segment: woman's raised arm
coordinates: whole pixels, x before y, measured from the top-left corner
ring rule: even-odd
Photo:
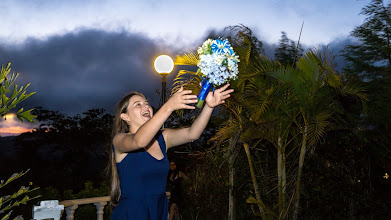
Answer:
[[[122,133],[118,134],[114,137],[113,142],[114,146],[119,153],[127,152],[135,150],[142,148],[147,147],[161,128],[163,124],[173,111],[180,109],[193,109],[196,107],[189,105],[197,102],[196,95],[191,95],[192,91],[190,90],[183,90],[183,86],[181,89],[172,96],[156,113],[156,114],[143,124],[140,126],[135,125],[130,127],[130,133]],[[132,120],[125,115],[124,114],[124,120]],[[132,121],[129,122],[132,124]]]
[[[217,89],[213,92],[209,92],[205,100],[206,104],[200,114],[190,127],[183,128],[177,129],[166,129],[163,133],[166,141],[167,149],[171,147],[177,146],[183,144],[199,139],[199,138],[206,127],[213,112],[213,108],[225,102],[224,100],[229,97],[234,90],[232,89],[227,90],[229,84]]]

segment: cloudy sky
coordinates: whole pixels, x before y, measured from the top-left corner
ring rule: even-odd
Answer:
[[[0,64],[4,66],[10,61],[12,70],[21,73],[16,83],[21,84],[32,83],[28,91],[36,91],[34,95],[23,103],[23,107],[30,108],[41,106],[45,109],[56,110],[69,115],[79,114],[92,108],[104,108],[111,113],[116,102],[126,93],[134,90],[144,93],[156,105],[160,97],[154,92],[161,87],[160,78],[153,69],[153,60],[160,54],[168,54],[173,56],[188,49],[193,49],[200,45],[210,32],[220,33],[226,26],[243,24],[251,28],[255,34],[265,45],[271,55],[281,35],[281,31],[285,31],[290,39],[297,40],[304,21],[301,43],[308,48],[323,45],[331,45],[338,49],[352,41],[349,37],[350,32],[364,21],[365,17],[359,14],[361,10],[371,0],[243,0],[239,1],[225,0],[176,1],[172,0],[82,0],[1,0],[2,9],[0,39]],[[15,120],[0,120],[0,137],[19,132],[23,128],[30,129],[34,125],[18,124]],[[178,71],[176,67],[168,80],[170,81]]]

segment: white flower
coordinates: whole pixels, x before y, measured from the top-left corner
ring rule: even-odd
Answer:
[[[197,51],[199,55],[203,54],[203,50],[202,47],[199,47]]]
[[[223,60],[224,62],[225,57],[221,55],[214,55],[216,64],[221,65],[222,65]]]

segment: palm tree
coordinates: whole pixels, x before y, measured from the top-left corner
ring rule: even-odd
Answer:
[[[252,129],[247,129],[247,132],[243,135],[243,139],[247,141],[254,140],[265,141],[271,144],[277,151],[276,165],[277,169],[278,208],[279,208],[278,214],[279,218],[284,218],[288,211],[286,204],[287,183],[286,162],[286,151],[290,145],[292,146],[297,136],[293,122],[287,114],[297,114],[297,109],[293,104],[291,100],[289,91],[290,87],[275,80],[272,80],[264,75],[268,71],[283,71],[285,67],[273,64],[271,61],[266,61],[272,69],[263,67],[260,73],[253,78],[247,87],[245,98],[247,102],[246,106],[248,110],[248,114],[254,125]]]
[[[343,114],[342,106],[339,102],[338,96],[352,96],[364,103],[366,99],[365,91],[358,82],[336,72],[332,60],[332,55],[318,50],[309,51],[294,65],[285,66],[273,61],[253,52],[253,44],[250,32],[239,32],[232,41],[238,46],[234,48],[241,60],[239,68],[239,80],[230,83],[235,90],[235,94],[222,106],[222,110],[227,112],[226,121],[221,126],[212,141],[216,141],[217,146],[226,142],[230,151],[229,164],[231,190],[230,191],[230,203],[229,220],[234,218],[233,194],[234,164],[239,144],[243,146],[247,155],[256,199],[247,200],[258,205],[260,214],[263,219],[278,218],[276,219],[297,218],[299,211],[302,171],[306,154],[308,150],[316,145],[325,135],[327,131],[334,129]],[[274,207],[274,204],[265,204],[259,189],[250,153],[252,148],[256,148],[262,141],[276,148],[278,207],[278,213],[273,213],[269,207]],[[174,82],[177,89],[181,84],[186,86],[194,91],[198,91],[201,78],[196,72],[181,70]],[[176,65],[196,65],[198,61],[198,55],[194,53],[188,53],[177,57]],[[299,165],[297,171],[287,173],[287,160]],[[191,76],[186,78],[187,73]]]
[[[338,102],[338,96],[351,96],[363,102],[366,100],[365,89],[357,82],[347,77],[336,72],[332,60],[332,55],[326,51],[314,50],[307,52],[296,64],[297,68],[288,66],[282,71],[279,69],[265,73],[289,89],[284,93],[289,99],[288,103],[294,104],[295,107],[291,106],[292,111],[285,111],[287,118],[293,122],[295,126],[291,130],[291,137],[300,137],[300,149],[298,165],[298,170],[296,178],[296,187],[293,199],[294,209],[292,215],[292,219],[296,219],[299,212],[302,170],[306,153],[308,149],[316,145],[325,135],[338,121],[343,113],[342,105]]]
[[[246,82],[245,90],[239,102],[232,106],[242,105],[241,109],[234,114],[237,118],[236,123],[231,122],[232,118],[218,131],[225,134],[226,138],[232,135],[229,130],[241,130],[240,141],[244,143],[247,155],[249,155],[248,144],[255,140],[260,141],[264,140],[273,145],[277,151],[277,164],[278,214],[274,215],[268,212],[264,219],[275,216],[279,219],[286,218],[298,218],[301,187],[301,179],[305,156],[308,149],[315,146],[325,135],[328,130],[335,129],[334,125],[339,122],[343,113],[342,106],[339,102],[338,96],[351,96],[364,103],[366,99],[365,90],[358,82],[336,72],[332,63],[332,56],[326,52],[310,51],[297,62],[297,67],[280,65],[263,57],[253,65],[251,71],[242,74],[241,80]],[[295,185],[288,204],[287,200],[287,170],[286,165],[287,149],[289,149],[289,154],[299,148],[298,165],[298,171],[289,175],[294,179]],[[257,199],[256,203],[264,206],[260,196],[256,195]],[[215,139],[224,139],[224,135],[218,133]],[[254,176],[251,163],[251,158],[249,158],[250,172]],[[253,179],[255,191],[258,195],[257,184]],[[251,122],[246,122],[246,115],[250,118]],[[235,127],[235,123],[241,125]]]
[[[215,137],[210,140],[212,141],[216,141],[216,145],[220,145],[225,142],[228,143],[229,156],[228,157],[229,181],[230,188],[229,191],[229,208],[228,219],[235,219],[235,214],[234,185],[235,169],[234,164],[240,149],[239,145],[240,137],[244,130],[243,122],[245,121],[247,116],[242,114],[242,109],[243,103],[239,103],[245,99],[242,98],[245,86],[247,81],[242,79],[248,78],[244,75],[241,80],[231,82],[231,87],[235,89],[235,94],[222,106],[222,110],[227,112],[227,120],[220,128]],[[234,39],[230,39],[232,43],[236,45],[235,50],[239,56],[241,61],[239,65],[239,73],[244,73],[251,72],[254,63],[251,59],[257,59],[259,53],[253,50],[259,51],[257,39],[252,36],[251,30],[243,26],[236,26],[230,28],[235,29],[241,28],[242,31],[238,32]],[[174,91],[178,90],[180,86],[185,86],[189,89],[198,92],[200,83],[202,79],[196,72],[185,70],[180,70],[177,76],[174,80]],[[197,65],[199,59],[197,53],[193,52],[190,52],[176,57],[175,65]],[[258,203],[259,210],[262,216],[266,217],[265,207],[262,202],[256,181],[254,172],[252,172],[256,197],[259,202]],[[251,156],[248,157],[250,166],[251,166]],[[244,147],[248,146],[248,144],[244,143]],[[190,75],[190,78],[185,76]],[[247,148],[246,152],[249,152]]]
[[[333,65],[332,56],[325,50],[324,52],[316,51],[308,51],[295,65],[282,66],[264,58],[257,64],[252,77],[246,87],[246,92],[244,97],[247,101],[246,107],[249,112],[250,119],[256,124],[258,129],[247,129],[248,134],[241,135],[243,140],[256,138],[265,140],[274,146],[277,150],[278,202],[279,211],[278,218],[289,218],[290,204],[294,205],[290,218],[297,218],[300,198],[302,170],[306,153],[310,147],[315,146],[325,135],[341,117],[343,110],[337,96],[352,96],[361,101],[366,101],[365,90],[358,82],[336,72]],[[286,149],[292,152],[299,147],[298,172],[291,175],[295,180],[295,188],[288,205],[286,199],[287,188]]]

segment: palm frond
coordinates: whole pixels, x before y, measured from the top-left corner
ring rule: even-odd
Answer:
[[[247,66],[249,62],[251,53],[251,49],[252,49],[250,40],[248,39],[244,33],[240,31],[238,34],[240,36],[239,39],[241,39],[240,43],[237,39],[236,43],[238,46],[234,48],[234,52],[235,50],[238,56],[239,54],[240,60],[240,61],[239,65],[243,65]]]
[[[325,46],[320,49],[317,49],[313,52],[316,54],[320,61],[321,65],[325,72],[333,75],[338,73],[337,72],[336,69],[337,65],[334,61],[335,57],[328,47],[329,46]]]
[[[176,92],[182,86],[184,86],[184,88],[191,87],[199,87],[199,81],[200,83],[202,79],[201,77],[197,72],[186,70],[180,70],[177,75],[174,79],[173,81],[174,81],[173,85],[174,87],[172,92]]]
[[[239,124],[240,128],[242,128],[242,121],[243,116],[242,115],[243,111],[243,107],[241,101],[240,103],[241,98],[236,96],[239,96],[237,95],[233,95],[230,99],[226,100],[227,101],[223,104],[223,108],[228,111],[231,116],[235,118]]]
[[[177,55],[174,64],[177,65],[184,65],[197,66],[197,64],[199,61],[199,56],[197,52],[198,51],[189,51],[180,55]]]
[[[256,66],[260,72],[269,72],[281,67],[281,65],[279,63],[272,60],[267,59],[265,56],[261,56],[259,59],[259,62],[255,63],[257,64]]]
[[[367,101],[368,99],[366,94],[367,90],[361,81],[356,78],[352,76],[349,76],[345,74],[343,75],[342,76],[342,85],[339,89],[339,91],[342,95],[346,96],[350,96],[358,98],[362,100]]]
[[[335,88],[339,88],[342,84],[340,75],[336,74],[327,74],[325,77],[325,79],[328,85]]]
[[[239,121],[232,117],[230,117],[227,121],[223,123],[217,131],[215,135],[208,141],[208,143],[213,142],[215,146],[219,146],[232,137],[236,134],[236,133],[241,131],[241,127]]]
[[[265,131],[262,126],[258,126],[252,123],[251,124],[249,123],[246,127],[246,128],[241,135],[240,138],[243,142],[248,143],[251,141],[258,139],[263,140],[266,136],[265,134],[264,136],[264,131]]]
[[[269,96],[260,98],[252,102],[250,107],[252,114],[250,115],[250,119],[256,123],[260,123],[265,120],[262,118],[269,109],[272,101],[267,98],[271,97]]]
[[[313,116],[309,123],[308,128],[308,140],[309,146],[313,146],[317,143],[324,137],[326,133],[328,128],[329,128],[331,123],[330,122],[331,116],[333,115],[330,111],[325,111]]]
[[[310,50],[302,57],[298,60],[297,65],[298,71],[299,69],[302,75],[302,76],[305,80],[306,81],[311,82],[318,81],[320,78],[320,65],[321,63],[315,52]]]

